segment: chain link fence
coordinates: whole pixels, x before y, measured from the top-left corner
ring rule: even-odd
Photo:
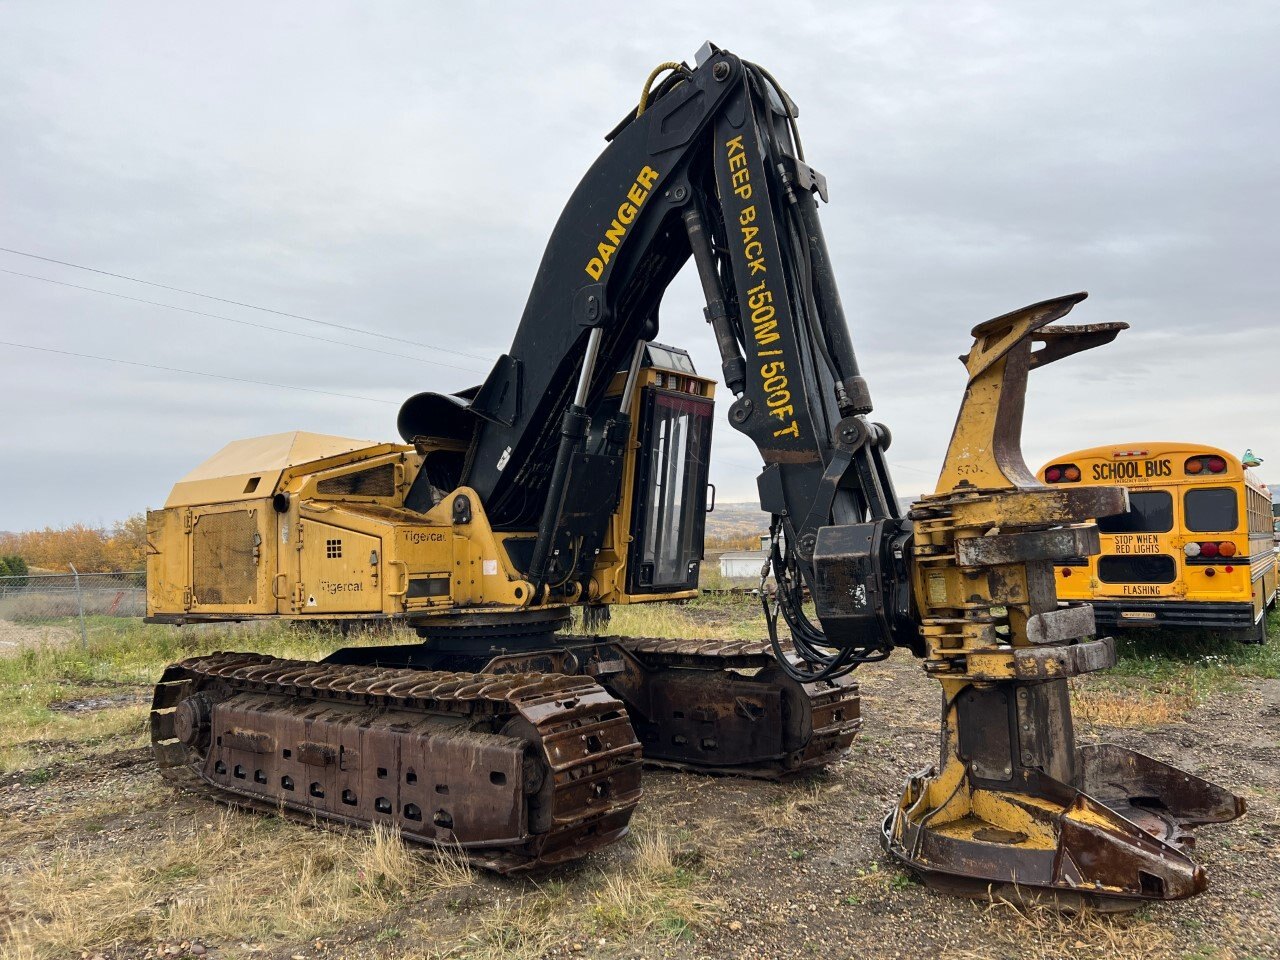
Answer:
[[[90,620],[96,618],[138,618],[146,614],[146,571],[102,573],[36,574],[0,577],[0,651],[7,647],[16,647],[31,637],[33,631],[41,632],[74,630],[83,642],[87,641]]]

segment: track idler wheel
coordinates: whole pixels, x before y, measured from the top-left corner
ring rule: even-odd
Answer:
[[[173,711],[173,732],[176,739],[200,756],[206,754],[209,743],[213,706],[208,696],[203,693],[197,693],[181,700]]]

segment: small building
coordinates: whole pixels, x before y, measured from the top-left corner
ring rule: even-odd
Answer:
[[[720,554],[720,575],[727,579],[751,580],[758,585],[761,571],[767,555],[765,550],[735,551]]]

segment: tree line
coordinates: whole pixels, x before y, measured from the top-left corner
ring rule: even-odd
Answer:
[[[110,527],[96,527],[83,524],[14,533],[0,534],[0,559],[5,569],[0,575],[23,576],[32,568],[68,573],[72,563],[80,573],[142,570],[146,562],[146,517],[140,513]],[[14,560],[23,565],[20,570],[15,566]]]
[[[760,538],[766,531],[741,534],[714,536],[708,536],[705,540],[704,547],[705,551],[711,553],[756,550],[760,548]]]

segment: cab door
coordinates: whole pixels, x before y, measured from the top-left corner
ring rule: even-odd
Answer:
[[[644,388],[633,497],[632,536],[627,567],[627,593],[634,594],[673,592],[696,589],[703,550],[710,443],[714,407],[711,399],[656,387]]]

